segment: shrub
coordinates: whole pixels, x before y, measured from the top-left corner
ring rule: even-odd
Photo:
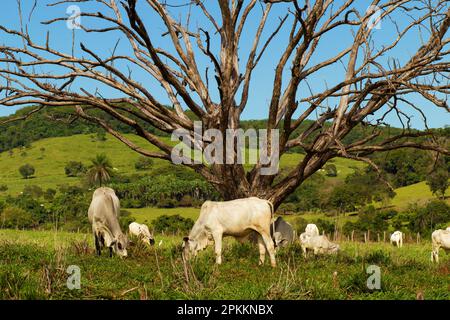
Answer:
[[[450,176],[448,171],[445,169],[438,169],[431,174],[427,176],[427,184],[429,187],[432,193],[438,197],[443,198],[441,199],[445,198],[445,193],[448,188],[450,184],[449,180]]]
[[[125,234],[127,231],[130,223],[137,221],[136,220],[134,217],[131,217],[131,213],[130,212],[125,210],[121,210],[120,214],[119,223],[121,227],[121,229]]]
[[[83,163],[74,161],[69,161],[65,167],[65,172],[66,176],[71,177],[77,177],[82,175],[86,173],[87,170]]]
[[[450,222],[450,206],[445,201],[433,200],[423,207],[421,207],[414,205],[408,208],[408,215],[404,217],[407,222],[409,222],[408,227],[413,233],[420,232],[424,236],[430,234],[432,230],[436,229],[439,224],[446,223]]]
[[[24,179],[27,179],[31,177],[35,174],[35,169],[32,165],[28,164],[22,165],[19,169],[20,174],[22,175]]]
[[[8,186],[6,185],[0,185],[0,192],[4,192],[8,190]]]
[[[298,217],[294,219],[293,219],[291,224],[292,224],[293,227],[299,235],[304,232],[306,227],[308,223],[304,218]]]
[[[52,201],[54,198],[56,194],[56,190],[49,188],[45,191],[44,195],[44,199],[47,201]]]
[[[34,226],[35,224],[32,214],[20,208],[14,207],[6,207],[2,212],[0,218],[2,228],[28,228]]]
[[[179,204],[179,206],[182,207],[190,207],[194,206],[194,202],[193,198],[189,195],[185,195],[180,199]]]
[[[43,194],[44,193],[41,187],[40,187],[36,185],[28,185],[24,187],[23,191],[23,195],[28,196],[29,196],[36,199],[40,198]]]
[[[178,214],[176,215],[170,215],[172,216],[164,215],[160,216],[151,223],[153,227],[156,232],[175,233],[179,233],[183,232],[185,233],[190,231],[194,224],[193,220],[189,218],[184,218]]]
[[[9,196],[6,198],[6,202],[5,207],[12,207],[19,208],[32,215],[34,221],[37,225],[41,223],[46,222],[48,218],[48,213],[45,208],[40,201],[38,201],[29,195],[24,194],[17,197],[13,197]]]
[[[336,177],[338,175],[337,168],[334,164],[330,164],[324,167],[324,168],[326,176],[331,177]]]
[[[319,219],[314,222],[317,226],[321,233],[325,232],[326,234],[330,234],[334,232],[335,230],[335,225],[333,222],[321,219]]]
[[[295,204],[293,203],[285,203],[281,204],[278,210],[284,214],[292,214],[296,212],[297,210],[297,208]]]
[[[136,161],[135,165],[135,169],[138,170],[146,170],[150,169],[153,165],[153,161],[151,158],[142,156]]]

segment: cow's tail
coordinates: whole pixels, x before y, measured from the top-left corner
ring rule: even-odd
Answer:
[[[269,206],[271,213],[271,219],[272,223],[271,224],[272,229],[271,236],[274,243],[274,246],[276,246],[274,239],[275,229],[274,208],[274,206],[272,202],[268,200],[267,201],[267,202]]]

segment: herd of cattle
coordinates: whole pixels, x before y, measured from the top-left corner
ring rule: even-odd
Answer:
[[[286,246],[293,243],[297,238],[291,225],[281,217],[273,220],[274,212],[272,202],[254,197],[221,202],[206,201],[202,206],[199,217],[188,236],[183,238],[183,258],[188,260],[209,245],[214,244],[217,265],[222,263],[222,240],[224,236],[231,236],[242,242],[248,241],[258,245],[260,257],[259,263],[264,264],[266,251],[269,255],[271,266],[276,267],[275,253],[277,248]],[[119,224],[120,202],[113,189],[102,187],[94,192],[88,214],[95,240],[96,253],[100,255],[103,247],[109,248],[110,257],[115,253],[123,258],[127,256],[128,237],[122,231]],[[315,224],[308,224],[304,232],[298,238],[305,258],[309,250],[316,254],[336,254],[340,249],[339,245],[332,242],[324,235],[320,235],[318,228]],[[438,255],[440,247],[450,252],[450,227],[445,230],[437,230],[432,233],[432,249],[431,260],[438,262]],[[134,222],[129,225],[129,234],[150,245],[154,245],[154,238],[146,225]],[[403,247],[403,233],[395,230],[390,239],[390,243],[398,247]]]

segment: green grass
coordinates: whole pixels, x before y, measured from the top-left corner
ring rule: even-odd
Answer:
[[[425,203],[431,199],[435,198],[431,192],[428,186],[425,181],[418,183],[404,187],[396,189],[396,196],[392,200],[391,204],[399,209],[404,209],[408,207],[408,205],[415,203],[421,204]],[[446,197],[448,202],[450,202],[450,187],[446,193]]]
[[[190,218],[195,221],[198,217],[200,212],[200,208],[190,208],[192,207],[184,208],[168,208],[170,209],[147,207],[149,208],[133,209],[125,209],[132,213],[132,217],[136,218],[136,221],[140,223],[151,223],[153,220],[162,215],[174,215],[178,214],[185,218]]]
[[[238,244],[228,237],[224,245],[224,263],[220,266],[215,265],[213,251],[209,247],[187,266],[187,277],[184,271],[180,247],[181,237],[164,237],[156,234],[156,242],[163,240],[162,245],[151,248],[136,244],[129,249],[129,257],[123,260],[116,257],[109,259],[105,253],[100,257],[94,256],[91,235],[34,231],[0,230],[0,299],[415,299],[418,292],[423,293],[425,299],[450,299],[449,283],[450,255],[441,254],[441,264],[432,264],[429,260],[431,243],[413,244],[406,243],[403,248],[398,249],[383,243],[341,243],[342,251],[338,256],[303,258],[297,245],[280,250],[277,256],[277,268],[257,265],[258,251],[256,247]],[[381,267],[381,290],[370,291],[366,285],[367,277],[366,268],[372,264]],[[69,265],[78,265],[81,271],[81,290],[67,290],[66,283],[68,276],[66,270]]]
[[[45,190],[47,188],[54,188],[62,184],[75,184],[79,182],[80,178],[70,178],[65,175],[64,168],[69,161],[80,161],[87,165],[91,164],[90,160],[95,157],[96,154],[105,153],[110,159],[117,172],[121,174],[131,174],[136,172],[134,167],[136,160],[140,157],[137,153],[132,151],[119,141],[109,136],[106,141],[96,141],[89,135],[78,135],[74,136],[44,139],[32,144],[31,148],[27,149],[14,149],[12,157],[6,152],[0,154],[0,178],[1,184],[8,185],[8,194],[18,194],[23,190],[24,186],[33,184],[39,186]],[[33,165],[36,170],[35,177],[31,179],[23,179],[19,172],[19,167],[27,163]],[[152,151],[156,151],[156,148],[147,143],[141,138],[134,135],[126,135],[130,140]],[[163,164],[163,161],[157,159],[153,161],[155,169]],[[21,156],[22,152],[26,152],[27,156]],[[45,151],[41,152],[41,148],[45,148]]]

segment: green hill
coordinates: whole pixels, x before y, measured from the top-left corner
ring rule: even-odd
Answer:
[[[418,183],[397,189],[395,190],[396,194],[392,201],[392,205],[399,209],[406,209],[409,205],[414,203],[423,204],[428,201],[434,197],[425,181]],[[447,189],[446,196],[448,204],[450,202],[450,189]]]
[[[86,165],[90,165],[90,161],[96,154],[104,153],[110,158],[117,173],[125,175],[137,173],[134,165],[140,155],[133,151],[113,137],[107,136],[105,141],[98,141],[94,135],[88,134],[42,139],[25,148],[16,148],[6,152],[0,153],[0,184],[8,186],[7,194],[18,195],[26,185],[38,185],[43,189],[56,187],[63,184],[71,185],[79,182],[81,178],[70,178],[65,175],[64,167],[70,161],[81,161]],[[343,179],[357,168],[362,167],[363,163],[345,159],[334,159],[333,164],[337,166],[338,174],[337,178],[328,178],[334,180]],[[280,162],[281,169],[295,166],[304,155],[292,153],[283,156]],[[28,179],[23,179],[19,172],[19,167],[25,164],[32,164],[36,170],[35,177]],[[127,138],[141,146],[153,151],[158,150],[137,135],[127,134]],[[155,158],[153,167],[149,170],[157,170],[162,166],[167,166],[168,162]],[[172,143],[169,138],[162,138],[168,143]],[[145,174],[145,171],[139,171],[140,174]]]

